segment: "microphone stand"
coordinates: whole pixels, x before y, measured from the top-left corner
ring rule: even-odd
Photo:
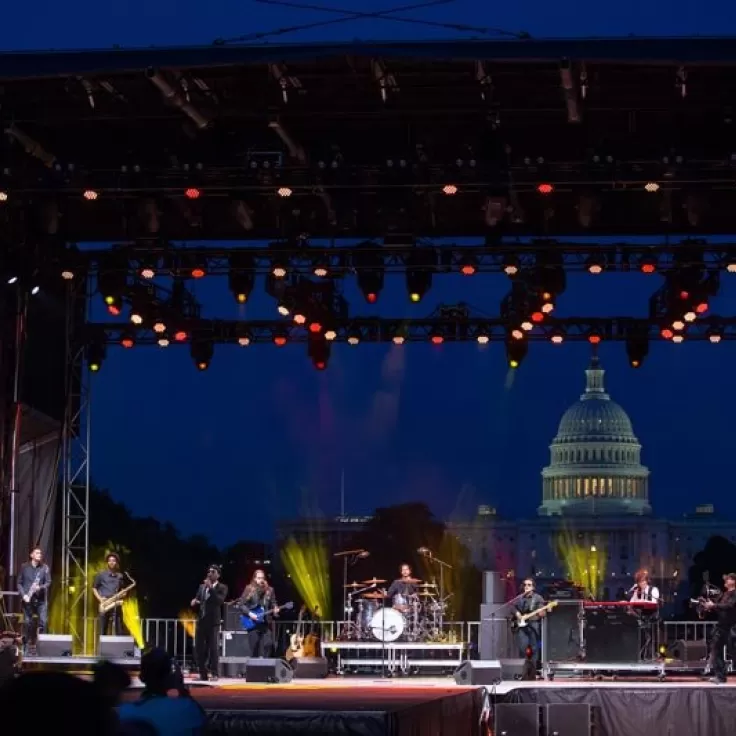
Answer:
[[[435,557],[429,549],[423,554],[433,562],[440,566],[440,597],[439,624],[440,633],[442,633],[444,621],[444,570],[446,569],[451,570],[453,566]]]
[[[490,616],[486,617],[481,621],[490,621],[491,625],[492,635],[495,635],[496,614],[503,609],[509,606],[513,606],[518,601],[523,598],[525,594],[521,593],[509,600],[499,605],[490,612]],[[507,624],[507,630],[511,627]],[[500,659],[503,658],[499,656],[496,658]]]

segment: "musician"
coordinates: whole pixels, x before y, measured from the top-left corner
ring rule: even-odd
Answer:
[[[251,657],[266,658],[271,657],[274,645],[270,624],[266,617],[258,623],[258,617],[252,610],[260,607],[274,617],[278,615],[278,607],[274,589],[268,584],[264,570],[258,569],[254,572],[250,583],[246,587],[236,605],[241,612],[256,622],[256,626],[248,632],[248,641]]]
[[[658,588],[650,583],[648,570],[642,569],[635,574],[635,584],[631,590],[631,595],[630,602],[643,602],[643,601],[660,603],[660,593]]]
[[[541,636],[541,619],[545,613],[541,613],[527,620],[527,625],[518,629],[516,633],[519,652],[523,658],[527,659],[527,651],[531,650],[531,661],[535,670],[537,669]],[[514,612],[517,620],[526,615],[543,607],[545,602],[541,595],[535,591],[535,581],[531,578],[526,578],[523,582],[522,593],[513,604]]]
[[[119,556],[115,553],[109,553],[106,558],[106,568],[96,574],[92,586],[92,592],[98,603],[100,604],[120,592],[123,587],[123,575],[120,569],[120,563]],[[115,606],[106,612],[100,612],[98,616],[98,637],[107,634],[110,628],[113,635],[120,635],[122,631],[122,624],[119,606]]]
[[[730,573],[723,577],[725,590],[716,601],[708,600],[703,603],[703,608],[707,611],[714,611],[718,617],[714,635],[711,643],[710,666],[713,675],[712,682],[719,684],[725,684],[727,670],[724,655],[724,649],[729,645],[731,628],[736,625],[736,573]]]
[[[48,567],[43,561],[43,551],[38,547],[34,547],[30,552],[30,560],[21,566],[17,581],[17,586],[24,616],[24,638],[27,646],[35,646],[36,639],[34,635],[33,618],[35,614],[38,618],[38,625],[35,631],[36,635],[46,631],[48,622],[48,593],[51,583],[51,575]]]
[[[216,680],[219,675],[219,660],[218,633],[222,618],[222,609],[228,590],[227,586],[220,582],[221,568],[217,565],[210,565],[203,583],[199,587],[195,598],[191,601],[191,605],[198,613],[198,619],[195,635],[195,643],[196,661],[199,669],[200,679],[205,681],[209,679],[208,673]]]
[[[390,586],[387,593],[388,597],[392,599],[395,596],[400,595],[406,598],[417,593],[417,582],[412,575],[412,569],[409,564],[403,563],[400,567],[400,578],[393,581]]]

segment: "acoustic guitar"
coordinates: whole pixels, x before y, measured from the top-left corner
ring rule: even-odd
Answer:
[[[285,658],[289,661],[295,658],[299,658],[305,656],[304,649],[303,622],[303,616],[306,610],[306,605],[302,605],[299,612],[295,633],[291,635],[289,647],[286,649]]]
[[[310,627],[310,631],[304,639],[303,646],[303,652],[301,656],[308,657],[316,657],[320,656],[320,637],[315,632],[315,628],[316,620],[319,616],[319,606],[315,606],[315,608]]]

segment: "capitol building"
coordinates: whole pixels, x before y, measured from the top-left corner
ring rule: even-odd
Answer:
[[[542,584],[568,579],[600,599],[618,598],[632,586],[634,573],[641,567],[647,568],[670,602],[685,583],[694,557],[712,536],[719,535],[736,542],[736,523],[717,519],[710,504],[695,508],[693,514],[674,521],[655,517],[649,502],[649,470],[642,463],[642,448],[626,411],[607,394],[604,371],[596,355],[585,372],[585,388],[579,399],[565,412],[550,446],[550,462],[542,471],[542,496],[536,519],[506,520],[498,517],[492,508],[482,505],[475,520],[451,524],[452,530],[470,550],[474,562],[480,569],[499,571],[511,581],[532,575]]]

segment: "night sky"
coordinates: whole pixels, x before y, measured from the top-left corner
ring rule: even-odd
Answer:
[[[482,348],[472,343],[443,346],[336,345],[327,372],[315,372],[303,346],[217,347],[209,372],[197,373],[186,347],[111,349],[101,373],[93,378],[93,479],[138,514],[170,520],[186,533],[206,533],[217,543],[271,536],[274,520],[318,509],[332,515],[339,513],[341,469],[345,471],[347,512],[367,513],[377,506],[423,498],[442,517],[471,513],[478,503],[492,503],[505,516],[532,516],[541,497],[541,471],[562,413],[581,393],[590,350],[588,344],[532,344],[522,368],[509,377],[501,345]],[[610,393],[627,410],[644,447],[643,462],[652,469],[651,498],[658,516],[677,516],[704,502],[713,502],[721,514],[736,517],[736,495],[732,476],[736,396],[733,385],[736,343],[654,344],[642,369],[629,369],[623,343],[603,345],[600,352]],[[4,8],[0,36],[1,49],[88,48],[209,43],[216,38],[314,22],[330,16],[240,1],[205,3],[177,0],[60,3],[42,0]],[[731,3],[654,2],[650,4],[623,0],[596,12],[589,2],[551,3],[528,0],[477,12],[471,0],[412,14],[423,19],[525,30],[535,36],[692,35],[736,34],[736,16]],[[368,307],[351,279],[345,288],[352,315],[426,316],[440,303],[466,302],[477,312],[495,316],[509,283],[504,275],[438,276],[421,304],[409,304],[402,275],[388,279],[378,306]],[[557,316],[645,316],[649,295],[662,283],[658,275],[571,275],[556,312]],[[400,22],[354,21],[272,38],[271,42],[367,39],[425,39],[455,37],[459,34]],[[275,318],[275,302],[264,294],[262,278],[248,307],[235,305],[224,277],[209,277],[194,285],[207,317]],[[736,315],[736,275],[724,274],[721,292],[712,303],[711,314]],[[392,7],[364,2],[362,10]]]

